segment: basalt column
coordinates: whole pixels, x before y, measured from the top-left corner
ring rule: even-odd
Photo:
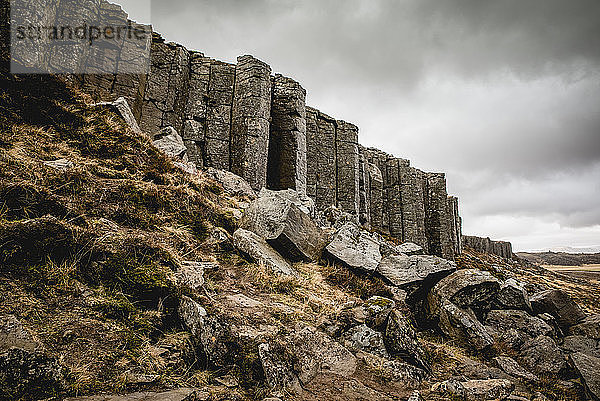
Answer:
[[[307,107],[307,194],[315,200],[315,205],[317,210],[324,210],[331,206],[336,206],[336,189],[337,185],[336,174],[336,121],[332,118],[312,108]]]
[[[371,221],[370,188],[369,163],[363,147],[359,145],[359,223],[367,228],[371,228]]]
[[[374,163],[368,163],[367,165],[369,177],[369,191],[368,195],[370,204],[370,219],[371,227],[376,230],[381,231],[383,230],[383,181],[380,169]]]
[[[187,148],[187,153],[189,161],[195,163],[198,168],[204,168],[204,161],[206,145],[205,138],[207,127],[208,98],[211,67],[210,69],[211,60],[196,52],[190,52],[190,71],[188,97],[185,109],[185,116],[182,137]]]
[[[375,208],[373,200],[370,202],[372,203],[371,210],[377,215],[372,221],[380,221],[379,225],[373,222],[374,226],[373,227],[384,233],[390,234],[389,223],[389,213],[388,188],[387,161],[391,156],[380,150],[372,148],[366,148],[365,153],[368,157],[369,162],[375,166],[381,175],[381,210],[378,212]],[[377,181],[375,184],[376,192],[374,193],[378,194]]]
[[[235,71],[235,66],[227,63],[211,60],[209,70],[209,78],[207,102],[205,137],[204,163],[206,167],[211,167],[224,170],[230,170],[230,152],[232,109],[234,90]]]
[[[387,203],[386,208],[388,213],[389,229],[391,235],[401,240],[405,240],[403,221],[404,220],[403,215],[404,212],[403,205],[401,179],[401,169],[408,168],[410,164],[408,160],[390,157],[386,163],[386,168],[387,172],[386,176],[387,180],[383,183],[387,190]]]
[[[307,195],[307,166],[306,109],[305,102],[306,92],[298,82],[278,74],[272,80],[271,124],[270,129],[268,165],[267,175],[268,188],[279,190],[293,188],[302,196]]]
[[[453,196],[448,196],[448,206],[451,229],[452,240],[455,254],[456,256],[462,252],[462,234],[461,219],[459,215],[458,198]]]
[[[408,242],[412,242],[421,246],[427,251],[428,245],[425,229],[425,173],[415,168],[408,166],[404,164],[399,165],[400,187],[402,204],[402,213],[403,241]]]
[[[233,106],[232,111],[231,150],[231,171],[245,179],[253,189],[258,190],[266,186],[269,136],[269,123],[271,104],[271,69],[267,64],[251,56],[245,55],[237,58]]]
[[[153,135],[166,126],[171,126],[182,133],[184,107],[187,100],[187,89],[189,78],[189,53],[184,47],[171,43],[166,43],[159,37],[154,37],[151,55],[151,69],[147,82],[141,114],[140,127],[143,131]]]
[[[427,186],[426,231],[429,247],[429,253],[443,257],[443,258],[452,259],[454,255],[449,225],[447,195],[445,175],[442,173],[427,173]]]
[[[359,165],[358,142],[358,129],[355,125],[342,121],[337,121],[336,138],[336,145],[337,189],[336,193],[337,201],[337,206],[342,210],[358,218],[359,214]]]

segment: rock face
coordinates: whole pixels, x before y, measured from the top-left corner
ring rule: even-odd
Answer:
[[[586,390],[590,397],[595,400],[600,400],[600,358],[594,357],[578,352],[571,355],[570,358],[571,362],[578,372],[583,380]]]
[[[246,210],[242,224],[244,228],[254,232],[263,238],[283,255],[294,261],[315,261],[319,259],[325,244],[325,239],[321,230],[308,215],[285,197],[278,195],[277,191],[262,191],[257,199],[251,203],[250,207]]]
[[[439,320],[438,325],[442,332],[450,337],[455,339],[464,344],[472,347],[479,351],[485,352],[494,344],[494,340],[484,327],[471,312],[463,310],[447,300],[443,300],[437,311]]]
[[[341,261],[352,268],[367,271],[375,271],[381,260],[381,256],[378,243],[366,232],[362,230],[353,223],[347,223],[337,231],[332,241],[325,248],[328,254]]]
[[[512,245],[510,242],[500,241],[494,241],[489,238],[484,238],[472,236],[462,236],[462,245],[471,248],[477,252],[493,254],[505,258],[512,258],[514,255],[512,251]]]
[[[290,264],[264,240],[254,233],[243,229],[239,229],[235,231],[233,238],[234,240],[234,245],[238,250],[247,255],[253,260],[264,265],[274,273],[286,276],[296,276],[297,274]]]
[[[567,330],[571,326],[575,325],[584,319],[585,315],[576,303],[572,300],[568,294],[560,290],[548,290],[533,295],[530,299],[531,304],[534,312],[538,314],[543,313],[547,313],[555,317],[559,325],[563,330]]]
[[[235,174],[228,171],[211,168],[207,168],[206,172],[208,176],[223,186],[225,191],[234,195],[242,197],[246,197],[251,200],[256,199],[256,193],[244,179]]]
[[[454,304],[460,308],[471,308],[476,314],[489,309],[491,303],[493,299],[497,294],[500,288],[499,281],[489,273],[473,269],[467,269],[463,270],[459,270],[444,278],[433,288],[428,297],[428,308],[431,315],[435,316],[443,300],[447,300]]]
[[[532,310],[528,295],[524,285],[513,279],[509,279],[502,284],[499,292],[496,297],[495,302],[501,309],[519,309],[527,311],[531,311]]]

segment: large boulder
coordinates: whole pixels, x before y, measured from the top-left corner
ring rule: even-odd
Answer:
[[[312,218],[314,218],[315,214],[315,204],[313,199],[305,195],[301,195],[296,191],[292,189],[278,190],[270,190],[263,187],[259,192],[258,197],[273,196],[278,196],[283,198],[292,203],[296,206],[301,210]]]
[[[186,162],[188,161],[187,154],[187,149],[182,138],[173,127],[169,126],[161,129],[161,131],[154,135],[153,144],[167,156],[172,159]]]
[[[539,336],[526,342],[519,353],[522,361],[529,370],[540,375],[561,375],[567,372],[568,368],[565,356],[552,338],[545,336]]]
[[[233,238],[235,247],[241,252],[248,256],[257,263],[262,264],[275,274],[286,276],[297,276],[298,274],[288,262],[263,239],[253,232],[242,229],[239,229],[234,232]]]
[[[409,256],[402,254],[390,255],[382,259],[375,271],[391,284],[400,288],[407,292],[407,302],[415,301],[416,299],[425,297],[427,291],[443,278],[456,271],[456,263],[434,256],[419,255]]]
[[[448,300],[444,300],[438,310],[438,315],[439,319],[438,326],[443,333],[459,342],[472,347],[479,352],[487,352],[494,343],[493,339],[482,324],[480,323],[472,312],[461,309]]]
[[[526,290],[524,284],[521,283],[512,278],[505,281],[501,286],[495,300],[496,306],[500,309],[518,309],[530,312],[531,310],[531,304]]]
[[[442,279],[439,283],[435,285],[428,295],[428,311],[430,315],[434,317],[438,314],[438,310],[445,300],[449,301],[460,308],[473,310],[479,317],[484,311],[489,310],[491,303],[498,293],[500,286],[499,281],[489,273],[475,269],[465,269],[459,270]]]
[[[600,358],[591,356],[578,352],[570,355],[570,361],[581,377],[583,383],[587,392],[591,399],[596,400],[600,400]]]
[[[333,258],[342,262],[352,268],[370,272],[374,272],[382,258],[380,251],[379,245],[368,232],[360,228],[353,223],[347,223],[338,230],[334,236],[333,240],[327,245],[325,249]]]
[[[547,313],[555,317],[560,327],[566,332],[569,327],[577,324],[585,318],[585,315],[578,305],[577,305],[567,293],[561,290],[547,290],[534,294],[530,299],[533,310],[536,314]]]
[[[319,260],[325,244],[325,238],[321,229],[313,221],[309,215],[304,212],[286,197],[278,193],[280,191],[261,191],[260,196],[254,200],[246,211],[242,223],[242,227],[255,233],[263,238],[281,254],[294,261],[303,261],[307,262]]]
[[[229,171],[217,169],[210,167],[206,170],[207,176],[223,186],[223,189],[228,193],[235,196],[246,197],[251,200],[256,199],[256,194],[250,185],[241,177]]]
[[[554,330],[544,321],[536,317],[532,316],[521,310],[492,310],[487,315],[485,323],[492,330],[487,330],[500,340],[506,343],[515,349],[519,349],[521,345],[530,340],[539,336],[551,336]]]
[[[418,340],[414,326],[410,319],[404,314],[397,310],[393,310],[389,315],[384,334],[384,341],[386,348],[390,355],[394,356],[425,370],[430,372],[430,368],[425,351],[421,346]]]
[[[113,102],[103,102],[97,103],[92,105],[92,107],[101,108],[105,108],[110,110],[114,112],[122,118],[130,128],[133,132],[138,133],[143,133],[142,132],[132,112],[128,103],[124,97],[120,97]]]
[[[583,336],[600,341],[600,314],[596,314],[585,317],[581,322],[570,328],[570,333],[574,335],[579,335]]]

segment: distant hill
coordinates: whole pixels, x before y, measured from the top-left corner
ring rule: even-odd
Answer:
[[[577,253],[555,252],[540,252],[536,253],[524,252],[520,252],[516,255],[532,263],[542,265],[551,265],[574,266],[580,266],[584,264],[600,264],[600,253]]]

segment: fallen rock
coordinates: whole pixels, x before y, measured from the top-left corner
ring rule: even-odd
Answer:
[[[600,343],[595,339],[579,335],[565,337],[561,346],[561,349],[565,352],[570,354],[571,353],[579,352],[595,357],[600,358]]]
[[[124,97],[120,97],[113,102],[102,102],[91,105],[93,107],[110,109],[120,116],[127,124],[133,132],[138,133],[142,133],[142,132],[132,112],[128,103]]]
[[[493,345],[494,341],[483,325],[479,322],[473,314],[458,307],[445,299],[438,311],[439,321],[438,325],[442,332],[448,336],[464,344],[472,346],[478,351],[485,352]]]
[[[596,400],[600,400],[600,358],[593,357],[579,352],[570,355],[570,361],[581,377],[582,381],[587,392],[591,399]]]
[[[63,158],[51,161],[44,161],[43,164],[49,167],[51,167],[58,170],[66,170],[74,167],[74,163],[66,159]]]
[[[206,401],[210,399],[210,395],[208,392],[204,392],[191,388],[183,388],[179,389],[161,392],[139,392],[123,395],[101,395],[82,397],[67,398],[65,401]]]
[[[319,260],[325,244],[325,238],[322,231],[313,221],[310,216],[302,211],[284,195],[279,194],[280,191],[261,191],[259,197],[251,203],[244,216],[242,227],[255,233],[260,237],[263,238],[281,254],[294,261],[303,261],[307,262]]]
[[[539,336],[525,343],[519,353],[520,357],[526,368],[535,373],[541,375],[546,375],[550,374],[557,375],[563,375],[567,370],[568,366],[564,355],[554,340],[546,336]]]
[[[397,310],[393,310],[389,315],[384,335],[384,343],[389,354],[395,357],[399,358],[424,370],[430,372],[431,368],[427,360],[426,354],[419,342],[412,322],[408,317]]]
[[[384,342],[382,334],[374,330],[363,324],[354,327],[342,335],[342,342],[347,348],[353,351],[361,351],[366,352],[386,358],[389,356],[384,344]]]
[[[233,235],[234,245],[239,251],[247,255],[253,260],[260,264],[262,264],[274,273],[284,276],[297,276],[297,273],[289,263],[264,240],[254,233],[243,229],[237,229]]]
[[[210,262],[182,261],[179,264],[174,274],[177,285],[182,288],[186,288],[192,291],[200,291],[204,283],[204,275],[205,265],[209,270],[218,268],[215,262]]]
[[[509,343],[522,344],[530,340],[539,336],[551,336],[554,330],[544,321],[521,310],[493,310],[488,313],[485,322],[486,325],[492,328],[495,336],[507,342],[508,336],[514,336],[513,329],[517,333],[518,339],[512,338]]]
[[[382,258],[378,244],[367,231],[363,230],[353,223],[347,223],[338,230],[334,236],[333,241],[324,248],[333,258],[342,262],[352,268],[370,272],[374,272]]]
[[[432,392],[444,393],[459,397],[467,401],[478,401],[505,400],[511,394],[514,389],[514,384],[508,380],[502,379],[491,379],[487,380],[473,380],[462,382],[454,380],[450,380],[434,384],[432,388]]]
[[[570,328],[570,333],[574,335],[580,335],[600,341],[600,314],[596,314],[585,317],[581,322]]]
[[[459,270],[442,279],[439,283],[435,285],[428,295],[428,310],[430,315],[435,317],[444,300],[449,300],[452,304],[464,309],[468,308],[473,310],[477,315],[481,315],[484,311],[489,310],[491,303],[498,293],[500,286],[499,281],[494,277],[490,273],[474,269],[467,269],[463,270]]]
[[[256,193],[248,183],[241,177],[229,171],[217,169],[210,167],[206,170],[207,176],[223,186],[224,190],[231,195],[242,197],[246,197],[251,200],[256,199]]]
[[[395,308],[396,304],[393,300],[384,297],[374,296],[366,300],[361,306],[365,316],[363,322],[369,327],[376,330],[383,328],[391,311]]]
[[[260,358],[266,381],[274,395],[282,395],[288,392],[294,394],[298,394],[302,392],[302,388],[299,380],[293,369],[293,364],[292,357],[286,353],[283,348],[275,347],[267,343],[263,343],[258,346],[258,353]]]
[[[302,196],[296,191],[292,189],[278,190],[276,191],[267,189],[263,187],[260,191],[258,195],[259,199],[261,197],[275,196],[282,197],[296,206],[302,211],[308,215],[313,219],[315,215],[315,204],[313,199],[307,196]]]
[[[524,285],[511,278],[507,280],[502,284],[498,293],[495,299],[495,305],[500,309],[511,309],[513,310],[518,309],[530,312],[532,310],[528,295]]]
[[[40,352],[30,351],[20,348],[12,348],[0,354],[0,394],[7,395],[9,399],[19,400],[20,399],[45,399],[59,394],[67,388],[66,374],[64,370],[57,360]]]
[[[425,371],[415,366],[399,360],[391,359],[387,359],[380,356],[369,353],[361,352],[357,352],[357,356],[364,364],[368,369],[376,371],[379,376],[387,381],[392,382],[399,383],[405,388],[418,388],[427,376]]]
[[[383,258],[377,267],[376,272],[393,285],[398,287],[407,292],[407,302],[412,303],[419,298],[424,298],[427,291],[443,278],[456,271],[456,263],[434,256],[425,256],[423,255],[411,256],[400,254],[398,255],[391,255]]]
[[[409,256],[416,255],[423,255],[424,253],[424,249],[420,246],[411,242],[406,242],[396,246],[395,250],[400,253],[405,254]]]
[[[559,325],[563,331],[567,331],[569,327],[576,325],[584,319],[585,315],[578,305],[574,302],[568,294],[560,290],[547,290],[534,294],[530,299],[530,300],[534,313],[539,314],[544,313],[548,313],[556,318]]]
[[[201,336],[207,314],[206,310],[199,304],[197,302],[186,296],[182,296],[179,303],[178,313],[180,318],[184,325],[190,332],[194,338],[199,339]]]
[[[4,315],[0,317],[0,353],[8,350],[14,347],[23,349],[27,351],[33,351],[40,347],[40,345],[31,334],[14,315]]]
[[[173,127],[169,126],[164,128],[158,133],[154,135],[153,144],[169,158],[186,162],[188,161],[187,154],[187,148],[184,143],[182,138]]]
[[[513,359],[509,357],[503,356],[494,358],[494,360],[500,369],[510,376],[524,380],[534,382],[539,380],[539,378],[533,374],[529,372],[523,368]]]

